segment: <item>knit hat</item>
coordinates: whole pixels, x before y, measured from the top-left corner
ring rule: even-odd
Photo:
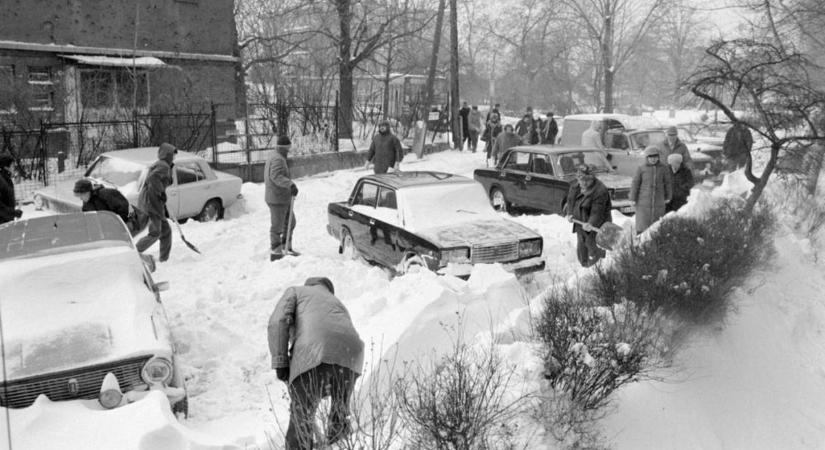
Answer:
[[[671,127],[667,128],[666,134],[669,136],[678,136],[678,131],[676,127],[674,126],[669,126]]]
[[[644,155],[645,157],[654,156],[660,156],[660,150],[657,146],[653,145],[646,147],[644,151]]]
[[[290,138],[286,135],[281,135],[283,136],[279,136],[277,140],[276,145],[281,146],[288,146],[292,145]]]
[[[12,165],[14,161],[14,159],[12,155],[8,153],[3,153],[1,154],[0,155],[0,168],[4,168]]]
[[[93,188],[92,182],[87,179],[84,178],[77,180],[74,186],[73,191],[75,193],[83,193],[92,192]]]
[[[173,155],[178,153],[178,151],[176,147],[169,143],[164,142],[159,146],[157,156],[159,160],[163,160],[171,163],[174,157]]]
[[[673,165],[679,165],[682,163],[683,159],[682,155],[677,153],[673,153],[668,156],[667,159],[668,164]]]
[[[591,179],[595,177],[593,173],[593,168],[586,164],[582,164],[577,167],[576,176],[583,179]]]
[[[332,282],[328,278],[324,277],[311,277],[306,280],[304,285],[306,286],[321,285],[325,287],[332,294],[334,294],[334,287]]]

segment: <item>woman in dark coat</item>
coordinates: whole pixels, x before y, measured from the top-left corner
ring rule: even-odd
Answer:
[[[668,165],[672,173],[672,199],[666,206],[666,212],[675,211],[688,202],[687,199],[694,184],[694,179],[691,171],[683,161],[682,156],[677,153],[671,153],[667,159]]]
[[[11,221],[22,216],[22,211],[16,208],[16,203],[13,179],[10,169],[14,161],[13,157],[9,154],[0,154],[0,224]]]
[[[644,154],[646,159],[645,163],[639,166],[631,184],[630,198],[635,207],[636,234],[642,233],[654,222],[664,215],[666,204],[671,201],[672,196],[671,171],[666,165],[660,162],[660,150],[656,145],[646,147]]]
[[[495,112],[491,113],[489,122],[488,122],[481,139],[486,142],[486,156],[489,164],[492,148],[495,141],[498,136],[502,131],[502,126],[499,122],[499,114]]]
[[[612,205],[608,189],[601,181],[597,179],[589,166],[583,165],[578,167],[576,174],[576,182],[571,184],[567,197],[563,213],[569,221],[577,220],[584,223],[584,225],[576,223],[573,227],[573,232],[577,234],[577,256],[580,263],[583,267],[589,267],[605,256],[605,252],[596,245],[596,229],[600,227],[606,222],[611,222],[611,213]]]

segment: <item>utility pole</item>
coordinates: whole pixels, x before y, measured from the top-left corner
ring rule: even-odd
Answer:
[[[421,106],[422,116],[425,124],[428,122],[429,112],[433,102],[434,92],[435,77],[437,66],[443,22],[445,6],[445,0],[439,0],[439,8],[437,13],[435,29],[433,41],[432,53],[429,66],[426,90],[426,102]]]
[[[460,150],[464,139],[463,130],[459,113],[460,98],[459,93],[459,64],[458,41],[457,10],[457,0],[450,0],[450,24],[451,28],[450,35],[450,95],[451,99],[450,110],[451,124],[454,148]]]

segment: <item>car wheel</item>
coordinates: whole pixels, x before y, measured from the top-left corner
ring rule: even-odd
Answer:
[[[210,222],[215,221],[220,219],[222,215],[222,207],[220,199],[212,199],[207,201],[197,219],[202,222]]]
[[[354,243],[351,233],[345,228],[341,231],[341,252],[346,260],[358,260],[360,256],[359,252]]]
[[[175,416],[180,419],[181,415],[184,418],[188,418],[188,396],[185,396],[183,399],[172,405],[172,411]]]
[[[506,199],[503,192],[498,188],[493,188],[490,193],[490,200],[493,207],[496,211],[510,213],[511,209],[511,205]]]

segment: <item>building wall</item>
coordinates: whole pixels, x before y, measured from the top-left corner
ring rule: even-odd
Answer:
[[[132,49],[134,44],[135,19],[138,15],[137,48],[141,50],[154,50],[231,55],[233,51],[234,26],[233,0],[146,0],[138,2],[131,0],[0,0],[0,7],[3,11],[3,22],[0,28],[0,40],[49,44]]]

